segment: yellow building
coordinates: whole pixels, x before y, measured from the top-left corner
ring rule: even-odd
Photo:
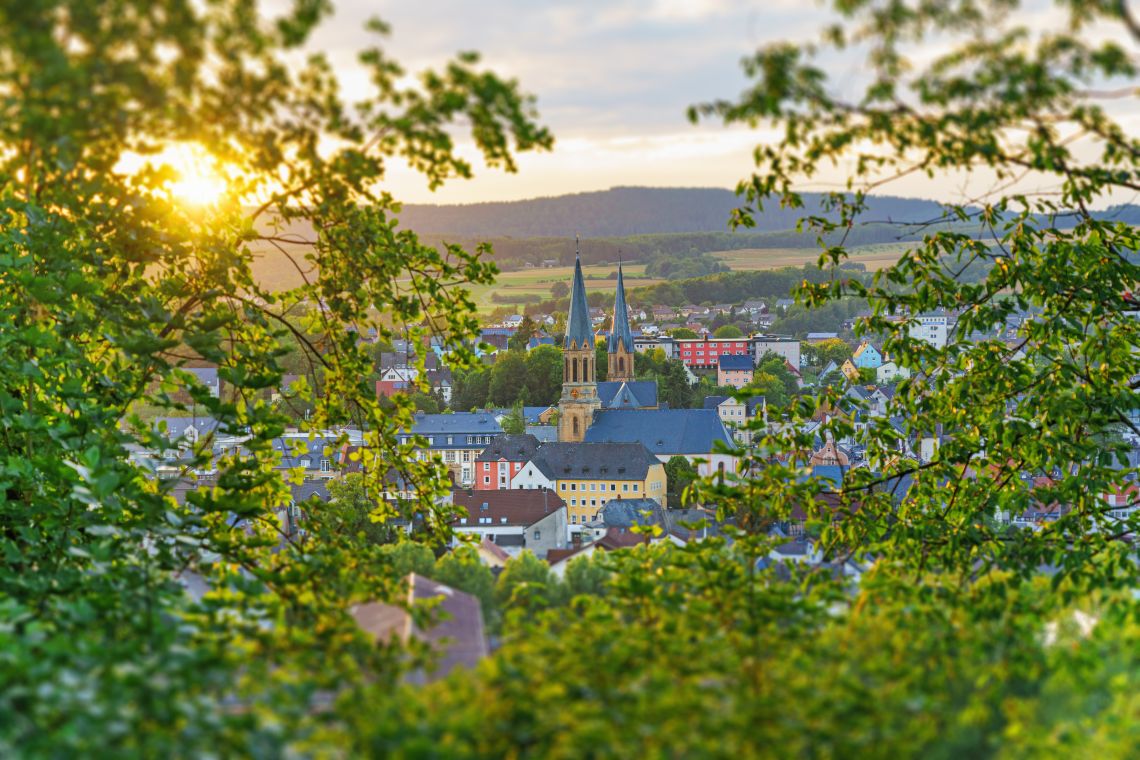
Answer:
[[[571,525],[581,525],[595,519],[602,506],[613,499],[652,499],[667,508],[667,483],[664,465],[640,443],[573,443],[559,442],[543,444],[512,481],[512,488],[547,488],[555,491],[567,505],[568,521]]]

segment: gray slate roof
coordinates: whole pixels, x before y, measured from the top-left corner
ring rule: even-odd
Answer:
[[[565,348],[575,347],[580,348],[584,346],[594,348],[594,333],[585,291],[584,280],[581,267],[580,258],[576,257],[567,324],[567,330],[564,343]]]
[[[497,435],[503,432],[493,413],[485,412],[460,412],[449,414],[416,414],[411,434],[429,436],[451,435],[455,436],[478,435]],[[456,445],[462,442],[457,439]],[[441,444],[437,441],[437,447]]]
[[[635,381],[629,382],[605,381],[597,383],[597,394],[603,409],[635,408],[652,408],[658,405],[658,387],[656,381]]]
[[[615,527],[626,528],[638,526],[660,525],[664,528],[665,520],[663,509],[655,499],[642,498],[644,499],[614,499],[605,504],[600,510],[599,519],[607,527]]]
[[[661,463],[639,443],[578,443],[556,442],[542,445],[530,462],[549,479],[573,479],[645,480],[650,467]]]
[[[528,462],[540,446],[540,442],[534,435],[526,434],[517,435],[503,434],[493,439],[491,443],[479,455],[476,459],[477,462],[496,462],[500,460],[505,460],[513,462]]]
[[[654,455],[706,455],[712,453],[717,440],[730,447],[734,444],[715,409],[664,409],[660,410],[603,410],[596,413],[593,424],[586,430],[585,442],[639,442]]]
[[[607,349],[609,353],[616,353],[619,341],[626,351],[632,353],[634,349],[634,343],[628,319],[628,310],[626,305],[623,273],[621,263],[619,262],[613,321],[613,328],[608,343]]]

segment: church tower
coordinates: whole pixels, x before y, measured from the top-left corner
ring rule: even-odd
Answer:
[[[559,404],[559,425],[558,440],[564,442],[582,442],[587,428],[592,422],[594,413],[600,406],[596,383],[596,360],[594,335],[589,312],[579,254],[576,249],[576,259],[564,345],[564,371],[562,395]]]
[[[612,327],[608,344],[607,381],[633,382],[634,378],[634,345],[628,317],[628,309],[626,304],[622,266],[619,259],[619,266]]]

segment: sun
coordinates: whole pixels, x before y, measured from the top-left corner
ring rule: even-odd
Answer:
[[[226,192],[227,184],[223,176],[216,170],[210,157],[199,147],[180,143],[163,151],[162,160],[176,172],[178,178],[166,185],[172,196],[184,203],[196,206],[208,206],[216,204]]]

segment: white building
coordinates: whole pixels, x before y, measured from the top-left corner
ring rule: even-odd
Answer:
[[[926,341],[940,349],[945,347],[948,343],[950,331],[953,325],[952,317],[945,312],[937,311],[917,315],[909,320],[908,327],[910,337]]]

